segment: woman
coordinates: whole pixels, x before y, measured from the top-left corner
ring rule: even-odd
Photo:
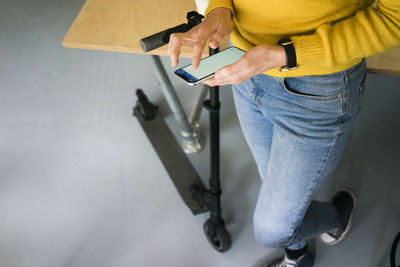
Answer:
[[[265,265],[269,267],[313,267],[314,257],[307,249],[307,240],[320,234],[325,244],[332,245],[341,241],[349,230],[356,202],[354,193],[350,190],[344,190],[337,193],[329,203],[311,200],[341,158],[356,125],[364,92],[366,73],[365,57],[385,51],[400,45],[400,0],[381,0],[375,9],[370,0],[299,1],[295,0],[275,1],[249,0],[211,0],[205,14],[207,19],[187,33],[179,33],[171,35],[169,46],[172,67],[177,67],[180,47],[184,45],[193,47],[192,63],[194,68],[198,67],[202,51],[207,44],[213,48],[218,47],[222,40],[230,34],[232,44],[248,52],[239,61],[217,71],[214,77],[204,83],[211,86],[233,84],[234,101],[242,129],[257,164],[262,181],[254,214],[254,229],[256,240],[266,247],[285,247],[285,256]]]

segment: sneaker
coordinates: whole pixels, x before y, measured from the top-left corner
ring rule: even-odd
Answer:
[[[338,243],[345,238],[351,226],[352,217],[356,206],[356,198],[354,192],[348,189],[338,192],[333,198],[331,202],[337,208],[339,216],[340,222],[341,223],[339,227],[335,229],[328,232],[324,233],[320,236],[322,242],[328,245],[334,245]]]
[[[312,267],[314,263],[314,256],[309,252],[305,252],[307,253],[297,259],[293,260],[288,258],[286,254],[283,259],[281,258],[270,263],[265,264],[260,267]]]

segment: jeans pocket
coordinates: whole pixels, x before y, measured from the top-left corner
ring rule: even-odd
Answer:
[[[336,73],[329,75],[307,76],[282,78],[282,85],[287,94],[300,98],[309,100],[320,101],[325,101],[334,100],[342,97],[343,95],[344,84],[343,73]]]

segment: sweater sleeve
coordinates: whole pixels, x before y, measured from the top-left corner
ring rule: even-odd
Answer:
[[[232,0],[210,0],[207,8],[204,15],[206,18],[208,14],[213,10],[217,8],[222,7],[229,9],[232,13],[233,16],[234,14],[234,10],[232,2]]]
[[[291,38],[296,51],[297,61],[299,65],[317,64],[331,67],[339,64],[343,64],[351,60],[369,56],[400,46],[400,0],[380,0],[376,8],[371,6],[359,11],[353,16],[347,18],[331,24],[322,24],[311,35],[293,36]]]

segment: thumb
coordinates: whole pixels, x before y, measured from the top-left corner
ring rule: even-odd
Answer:
[[[222,80],[230,76],[232,73],[234,66],[235,63],[228,65],[221,68],[222,69],[217,70],[214,76],[216,80]]]

